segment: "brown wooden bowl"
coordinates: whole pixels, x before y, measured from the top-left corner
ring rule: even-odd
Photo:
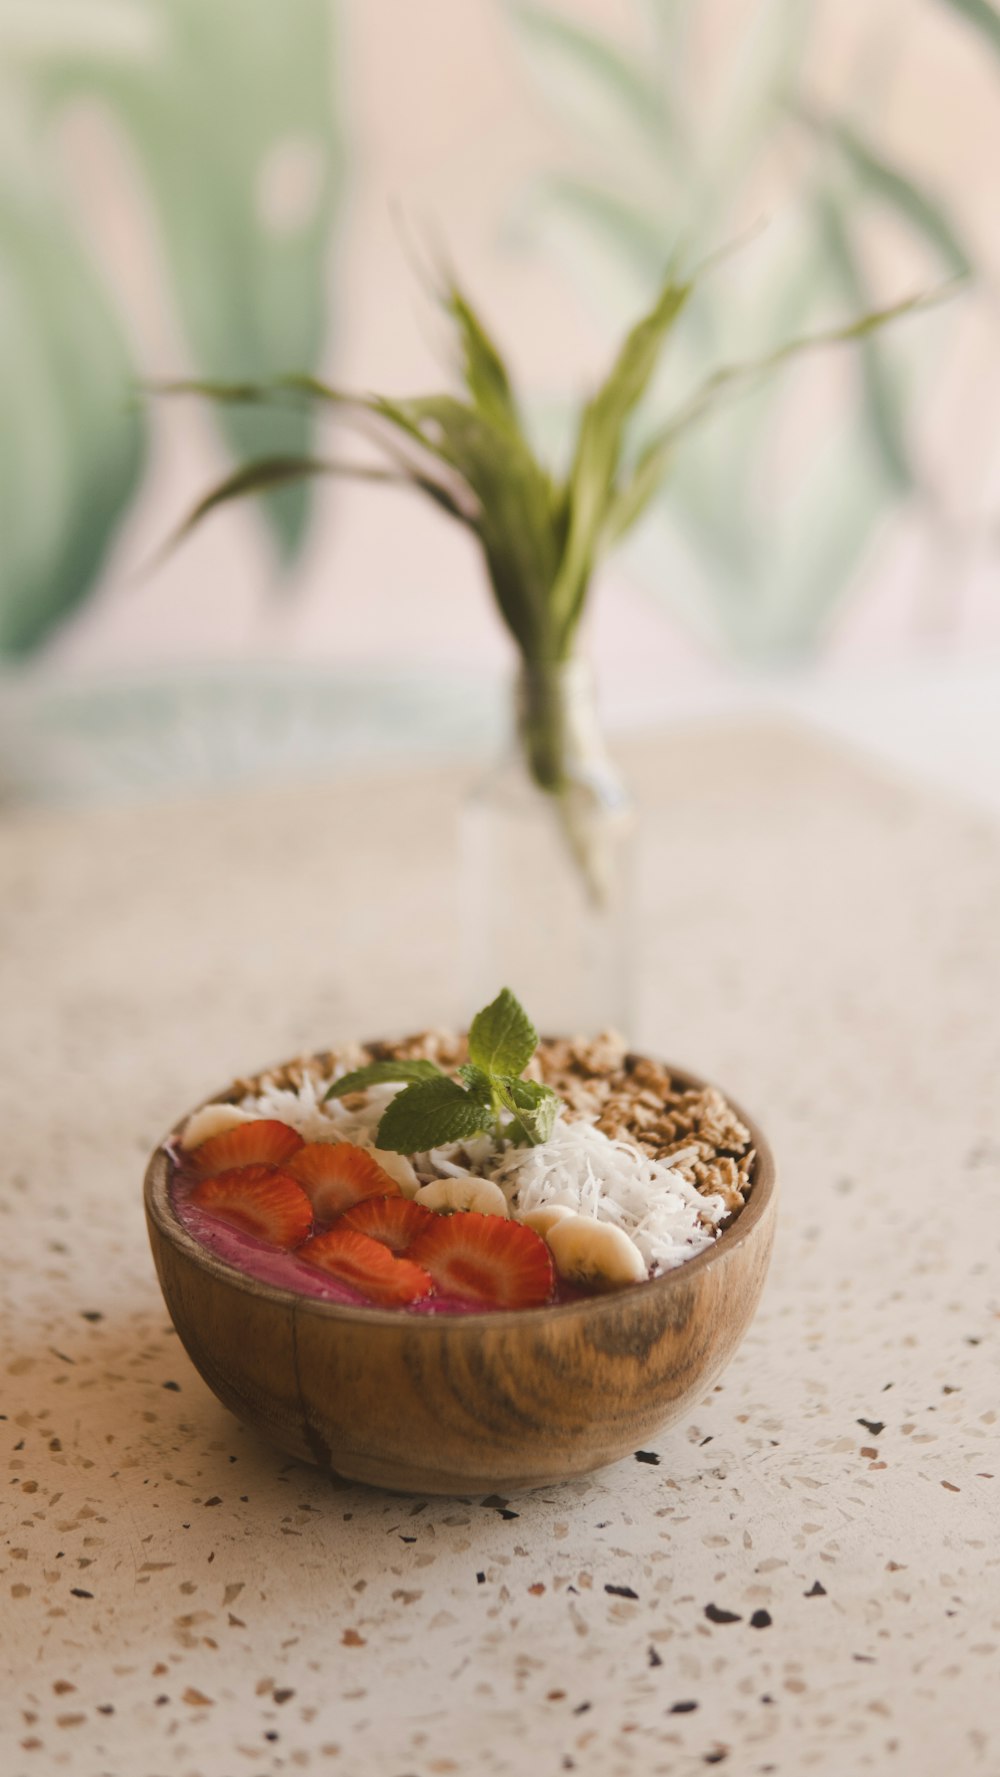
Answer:
[[[756,1158],[749,1201],[709,1250],[659,1278],[613,1293],[553,1307],[436,1317],[330,1303],[257,1281],[202,1247],[178,1222],[168,1195],[170,1164],[164,1145],[183,1127],[183,1118],[151,1157],[145,1180],[145,1204],[152,1251],[168,1310],[188,1354],[210,1388],[240,1419],[295,1456],[342,1477],[404,1492],[462,1494],[551,1484],[616,1461],[641,1447],[701,1398],[732,1356],[755,1311],[767,1272],[776,1216],[776,1174],[769,1146],[751,1118],[733,1106],[751,1132]],[[696,1090],[705,1083],[671,1067],[671,1076]],[[234,1088],[210,1101],[239,1095]]]

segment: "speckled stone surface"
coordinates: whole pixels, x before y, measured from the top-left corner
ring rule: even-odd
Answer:
[[[635,754],[631,773],[651,806],[645,872],[649,942],[640,1040],[729,1086],[772,1133],[785,1193],[777,1255],[762,1309],[733,1366],[685,1424],[610,1472],[538,1495],[427,1502],[337,1485],[267,1449],[220,1408],[187,1362],[162,1308],[142,1227],[139,1187],[146,1151],[178,1112],[235,1073],[306,1047],[448,1015],[450,817],[455,784],[448,776],[141,810],[0,819],[0,1104],[2,1558],[0,1562],[0,1768],[6,1777],[268,1777],[274,1772],[507,1775],[803,1772],[1000,1772],[1000,1267],[1000,831],[978,818],[891,783],[789,731],[677,738]]]

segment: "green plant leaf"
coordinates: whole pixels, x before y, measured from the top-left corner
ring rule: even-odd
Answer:
[[[409,1083],[445,1077],[440,1069],[433,1062],[423,1059],[392,1059],[371,1062],[342,1076],[332,1084],[325,1096],[327,1100],[343,1097],[352,1093],[362,1091],[374,1085],[390,1083]]]
[[[881,449],[860,415],[847,411],[840,426],[828,436],[796,487],[796,498],[758,580],[755,600],[746,609],[745,652],[759,651],[762,658],[800,661],[827,631],[840,593],[858,568],[885,506],[887,479]]]
[[[417,1153],[482,1133],[491,1126],[492,1117],[491,1108],[445,1075],[438,1079],[422,1081],[408,1086],[390,1102],[378,1125],[377,1144],[380,1148],[405,1154]]]
[[[792,108],[794,116],[815,134],[835,145],[855,174],[862,190],[885,205],[903,219],[938,255],[947,271],[958,277],[967,277],[973,270],[970,256],[943,204],[877,151],[855,126],[834,118],[825,118],[806,106],[798,104]]]
[[[107,294],[85,255],[69,216],[47,188],[31,181],[0,187],[0,382],[3,388],[4,415],[0,438],[0,654],[21,658],[35,650],[85,601],[144,473],[148,425],[131,396],[132,372],[125,341]]]
[[[558,1105],[559,1099],[553,1088],[535,1080],[507,1077],[502,1082],[509,1096],[513,1107],[519,1110],[532,1110],[544,1102],[553,1101]]]
[[[360,396],[337,390],[311,375],[284,376],[265,386],[185,379],[161,385],[161,392],[172,394],[200,393],[221,404],[282,403],[294,398],[329,405],[341,418],[374,435],[379,448],[400,466],[397,480],[407,480],[438,503],[452,517],[477,531],[502,616],[523,652],[535,655],[549,653],[551,628],[549,591],[556,571],[560,539],[555,515],[556,497],[552,482],[509,414],[499,421],[450,394],[396,400],[379,396]],[[181,529],[181,536],[217,505],[258,488],[244,486],[238,477],[230,477],[202,501]],[[386,471],[326,463],[328,471],[391,481]],[[301,459],[303,475],[321,472],[308,466],[312,459]],[[500,391],[495,372],[492,377],[494,405]],[[434,472],[420,466],[429,459]]]
[[[979,31],[993,51],[1000,55],[1000,12],[987,0],[939,0],[939,4],[960,16]]]
[[[372,399],[371,409],[458,473],[476,501],[477,512],[470,520],[480,537],[501,613],[519,646],[529,655],[544,654],[550,643],[551,621],[550,591],[558,560],[558,536],[554,520],[554,493],[550,477],[540,466],[522,434],[492,422],[469,405],[447,394],[407,400]]]
[[[550,1138],[558,1113],[560,1100],[552,1089],[537,1082],[517,1079],[505,1079],[499,1083],[499,1094],[506,1107],[515,1114],[515,1119],[506,1132],[510,1140],[528,1145],[540,1145]]]
[[[511,990],[504,987],[492,1003],[477,1014],[470,1027],[468,1042],[471,1062],[489,1076],[520,1076],[538,1046],[538,1034],[530,1019]]]
[[[484,418],[515,433],[520,433],[521,427],[511,383],[502,357],[478,316],[457,285],[453,281],[448,288],[445,299],[446,305],[458,328],[463,354],[463,376],[474,405]]]
[[[616,261],[625,260],[647,288],[659,280],[663,265],[676,238],[676,225],[671,219],[651,212],[637,200],[599,182],[563,173],[544,176],[535,183],[541,204],[573,217],[601,238]]]
[[[494,1084],[487,1072],[473,1064],[464,1064],[457,1070],[459,1077],[471,1094],[483,1103],[492,1107],[493,1103]]]
[[[634,465],[620,477],[609,501],[605,523],[605,538],[609,547],[623,537],[639,520],[662,489],[674,460],[677,440],[672,436],[655,438],[641,450]]]
[[[280,381],[273,384],[228,381],[208,378],[155,379],[142,387],[152,395],[172,396],[195,396],[213,403],[237,405],[248,405],[278,402],[283,392],[283,385]]]
[[[875,336],[862,339],[859,350],[865,413],[875,448],[879,454],[890,486],[898,493],[910,492],[919,484],[919,477],[911,456],[902,404],[897,381],[893,375]],[[816,200],[817,217],[827,248],[846,294],[854,307],[863,307],[870,302],[870,295],[860,261],[852,243],[847,220],[840,205],[829,193],[821,193]]]
[[[577,75],[582,75],[591,90],[610,101],[617,121],[659,142],[672,136],[671,116],[665,93],[659,83],[649,78],[638,53],[634,59],[622,46],[574,21],[568,14],[522,0],[512,0],[508,10],[525,39]]]
[[[153,564],[175,548],[212,512],[235,501],[296,485],[314,477],[341,474],[377,481],[391,481],[399,479],[383,470],[362,465],[354,466],[306,457],[273,457],[249,462],[226,477],[206,493],[183,520],[163,547]]]
[[[932,292],[916,294],[892,305],[871,311],[847,323],[797,338],[759,357],[741,364],[725,365],[708,377],[651,443],[665,444],[678,438],[726,399],[756,385],[760,380],[797,357],[828,347],[865,340],[882,328],[904,317],[936,306],[956,293],[955,281]]]
[[[99,60],[56,45],[37,79],[50,111],[80,99],[101,101],[125,136],[152,202],[172,294],[197,366],[211,377],[236,382],[264,382],[292,365],[310,369],[319,362],[330,314],[325,275],[329,240],[342,182],[343,153],[332,110],[333,10],[330,0],[192,0],[145,0],[141,10],[152,43],[148,55]],[[219,407],[218,422],[235,460],[312,455],[310,410],[233,405]],[[271,490],[263,506],[283,555],[292,556],[303,540],[309,503],[304,484],[292,482]]]
[[[627,421],[649,386],[668,335],[690,296],[691,284],[677,280],[672,273],[664,283],[651,310],[630,330],[605,381],[584,409],[574,458],[566,489],[567,513],[566,544],[552,592],[552,604],[565,644],[571,639],[580,614],[589,579],[602,544],[619,470]]]
[[[252,496],[266,495],[276,489],[321,476],[337,476],[364,481],[416,487],[444,508],[450,516],[466,522],[465,515],[445,487],[422,475],[414,468],[405,468],[399,473],[376,466],[330,459],[279,457],[248,463],[225,478],[200,499],[163,546],[151,566],[179,545],[211,513],[225,505]]]
[[[198,502],[176,532],[169,546],[175,546],[214,510],[235,500],[270,492],[276,489],[295,485],[309,478],[331,473],[331,465],[325,461],[301,457],[272,457],[247,463],[214,487]]]
[[[681,438],[723,400],[748,388],[794,358],[824,348],[857,341],[871,350],[874,334],[894,320],[935,304],[954,292],[951,284],[941,291],[911,297],[886,308],[871,310],[847,324],[792,340],[756,361],[721,368],[710,377],[668,425],[654,433],[641,452],[633,468],[620,477],[608,508],[607,533],[609,542],[621,538],[647,508],[671,468]],[[917,480],[908,460],[903,432],[892,405],[892,394],[879,359],[870,356],[865,362],[866,386],[874,432],[882,452],[884,465],[898,488],[911,488]],[[846,270],[850,265],[846,237],[840,240]],[[826,219],[833,228],[833,211]]]

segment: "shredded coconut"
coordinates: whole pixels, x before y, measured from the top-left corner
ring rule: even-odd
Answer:
[[[519,1217],[540,1208],[555,1205],[616,1225],[632,1239],[653,1275],[672,1268],[711,1246],[727,1210],[721,1195],[703,1195],[679,1173],[643,1153],[629,1142],[610,1138],[590,1122],[559,1119],[548,1142],[533,1148],[508,1147],[490,1168],[490,1176],[503,1187],[513,1214]]]
[[[325,1141],[341,1139],[323,1101],[323,1096],[329,1085],[329,1081],[320,1081],[306,1074],[298,1088],[286,1088],[266,1083],[259,1093],[246,1095],[241,1102],[241,1108],[262,1117],[273,1118],[286,1123],[298,1131],[307,1142]]]

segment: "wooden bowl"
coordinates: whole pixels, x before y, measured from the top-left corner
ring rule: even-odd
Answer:
[[[179,1224],[168,1195],[170,1164],[163,1143],[153,1154],[145,1177],[145,1205],[153,1256],[169,1313],[191,1360],[219,1399],[247,1424],[293,1455],[344,1478],[409,1493],[466,1494],[542,1486],[610,1464],[643,1446],[703,1397],[741,1341],[760,1298],[771,1250],[776,1212],[776,1181],[771,1150],[753,1120],[733,1106],[751,1132],[756,1158],[749,1201],[710,1249],[660,1278],[607,1295],[547,1308],[430,1317],[329,1303],[256,1281],[203,1247]],[[696,1089],[705,1083],[671,1067],[672,1077]]]

